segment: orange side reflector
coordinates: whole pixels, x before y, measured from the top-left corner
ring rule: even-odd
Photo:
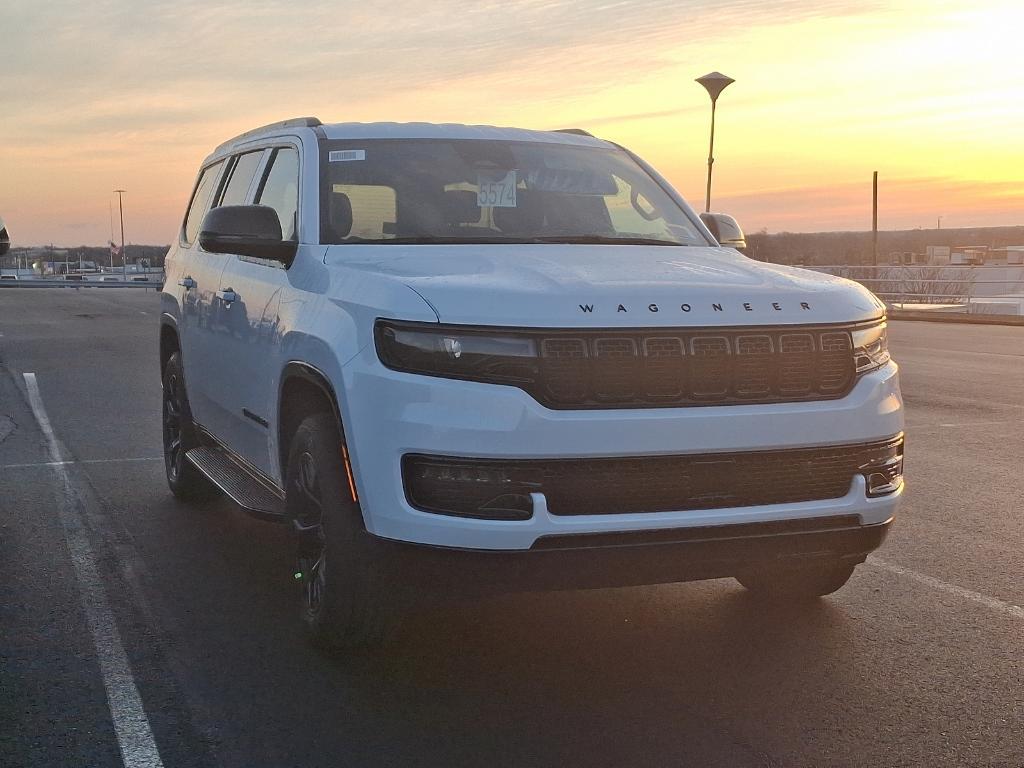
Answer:
[[[358,498],[355,486],[347,449],[347,447],[343,442],[342,449],[344,464],[352,499],[354,502],[358,503]]]

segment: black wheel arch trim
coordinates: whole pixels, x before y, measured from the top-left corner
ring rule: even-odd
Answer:
[[[184,352],[182,347],[177,318],[166,312],[162,312],[160,318],[159,345],[159,356],[161,384],[162,385],[164,366],[170,355],[164,355],[164,336],[165,330],[169,329],[172,331],[177,343],[176,348],[180,358],[184,361]],[[184,372],[184,362],[182,362],[182,368]]]
[[[343,416],[335,390],[328,377],[321,369],[303,361],[293,360],[285,364],[279,383],[276,426],[279,460],[283,485],[287,462],[288,446],[284,444],[281,433],[282,425],[281,415],[284,405],[283,397],[286,384],[293,378],[299,378],[317,387],[327,398],[330,403],[334,420],[337,425],[344,452],[351,466],[351,462]],[[358,499],[352,501],[356,506],[365,525],[365,517],[362,512],[360,503]],[[353,468],[352,481],[358,493],[358,485]]]

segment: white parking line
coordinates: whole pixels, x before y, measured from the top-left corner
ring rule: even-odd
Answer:
[[[980,604],[984,606],[1014,618],[1024,620],[1024,608],[1005,601],[976,592],[888,562],[871,555],[867,558],[867,562],[876,567],[913,580],[930,587]]]
[[[58,482],[59,501],[58,507],[66,541],[78,581],[81,603],[92,635],[105,688],[113,725],[124,765],[128,768],[162,768],[162,762],[117,628],[85,529],[74,502],[75,496],[71,478],[61,457],[61,448],[45,410],[34,373],[28,372],[24,374],[31,409],[44,436]]]
[[[90,459],[78,460],[70,460],[26,463],[0,464],[0,469],[50,468],[60,466],[101,464],[131,462],[162,462],[164,457],[134,457],[129,458]]]

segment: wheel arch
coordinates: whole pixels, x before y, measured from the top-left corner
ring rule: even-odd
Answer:
[[[349,465],[343,419],[336,393],[326,374],[316,367],[304,362],[292,361],[286,364],[280,380],[277,415],[277,448],[282,485],[287,471],[287,459],[292,437],[302,420],[311,413],[326,410],[331,413],[337,426],[345,455],[344,460]],[[354,498],[358,502],[350,466],[347,466]]]
[[[161,317],[159,345],[159,357],[161,381],[163,380],[163,376],[166,365],[171,356],[176,352],[181,352],[181,346],[176,323],[167,314]]]

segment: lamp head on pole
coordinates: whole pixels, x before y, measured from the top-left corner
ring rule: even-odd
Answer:
[[[708,92],[713,104],[720,94],[728,85],[732,84],[735,80],[716,71],[708,74],[696,79]]]

